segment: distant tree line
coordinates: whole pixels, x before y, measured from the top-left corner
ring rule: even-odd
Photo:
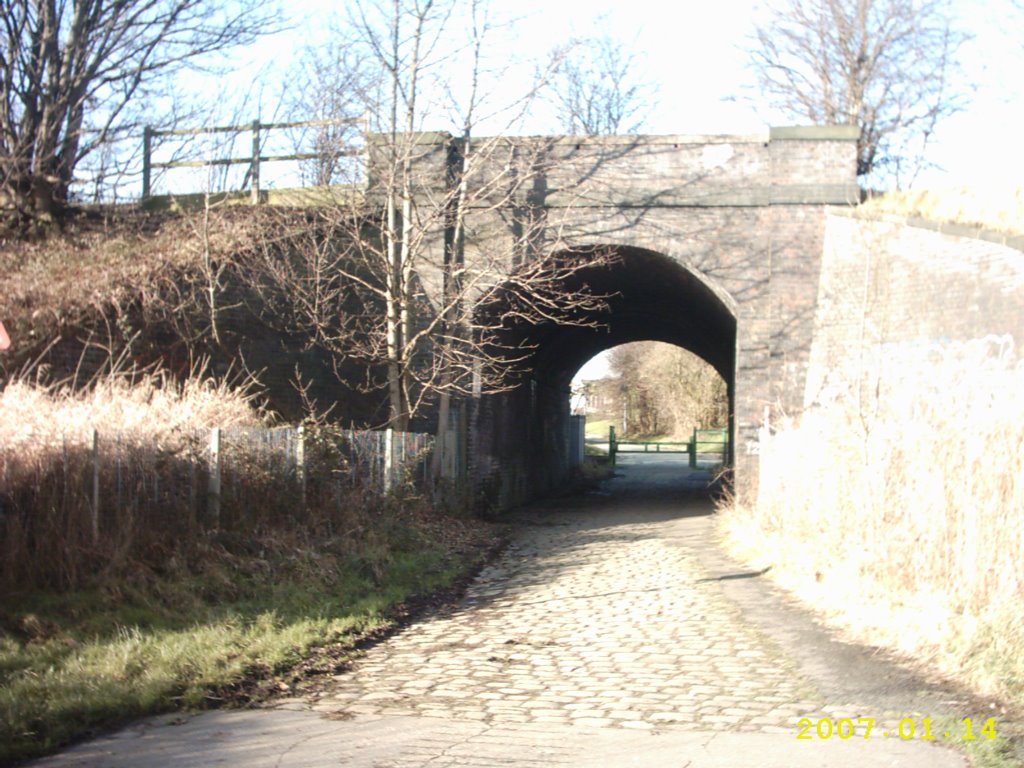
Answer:
[[[715,428],[728,426],[728,401],[725,383],[713,368],[695,355],[677,346],[658,342],[638,342],[614,347],[610,353],[608,378],[584,383],[585,395],[591,409],[589,417],[609,419],[624,436],[671,436],[688,439],[693,429]]]

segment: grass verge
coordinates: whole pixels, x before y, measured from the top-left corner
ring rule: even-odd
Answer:
[[[861,205],[860,209],[866,213],[889,214],[904,217],[918,217],[934,221],[954,223],[974,227],[980,227],[1004,233],[1019,235],[1024,234],[1024,187],[1009,188],[996,186],[989,189],[981,189],[965,187],[918,191],[892,191],[873,198]]]
[[[608,419],[592,420],[587,419],[585,426],[585,432],[588,437],[596,437],[607,438],[609,434],[609,427],[615,425],[614,421]]]
[[[773,579],[854,640],[894,650],[916,666],[948,678],[974,694],[984,712],[965,712],[958,715],[998,719],[998,729],[1019,744],[1024,733],[1024,459],[1024,401],[1015,395],[1024,387],[1024,365],[1007,339],[992,339],[886,349],[874,374],[836,376],[837,389],[823,393],[821,405],[761,436],[759,486],[754,503],[724,507],[719,521],[730,552],[759,569],[770,565]],[[978,766],[1018,765],[1006,743],[980,741],[968,745]]]
[[[399,623],[418,597],[450,585],[481,562],[498,541],[497,529],[475,521],[441,518],[421,510],[396,507],[384,512],[387,533],[355,557],[349,543],[328,540],[315,543],[296,537],[232,538],[227,547],[212,539],[189,550],[160,573],[140,563],[129,564],[80,591],[65,593],[25,593],[7,598],[0,619],[0,764],[5,765],[46,753],[139,716],[170,710],[227,706],[299,691],[321,674],[341,671],[361,641]]]

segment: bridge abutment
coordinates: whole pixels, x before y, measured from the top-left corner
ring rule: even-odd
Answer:
[[[623,136],[478,139],[473,146],[480,155],[471,164],[464,247],[459,257],[469,265],[503,259],[509,270],[557,254],[612,253],[617,263],[595,269],[591,281],[608,296],[607,311],[594,314],[592,328],[541,322],[524,332],[524,347],[531,350],[526,369],[514,390],[477,397],[470,422],[469,474],[478,499],[497,508],[513,505],[556,488],[568,476],[568,384],[578,368],[597,352],[629,341],[656,340],[680,345],[708,361],[729,386],[736,489],[741,498],[756,493],[757,437],[765,419],[798,412],[802,406],[818,289],[827,206],[857,204],[856,127],[776,127],[756,136]],[[423,150],[424,163],[442,165],[458,154],[456,150]],[[458,144],[454,139],[437,136],[436,141]]]

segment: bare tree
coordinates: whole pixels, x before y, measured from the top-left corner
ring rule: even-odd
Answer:
[[[616,415],[622,414],[625,432],[651,435],[664,433],[680,437],[688,436],[692,429],[723,427],[728,421],[728,401],[725,382],[711,366],[683,348],[659,342],[636,342],[615,347],[610,354],[610,371],[618,379],[619,401]]]
[[[328,46],[308,48],[293,76],[288,78],[288,85],[284,95],[285,107],[296,121],[325,121],[320,125],[294,130],[293,140],[296,152],[315,153],[317,158],[303,162],[301,172],[304,183],[322,186],[351,182],[356,173],[351,163],[351,151],[359,142],[365,129],[366,107],[374,79],[368,68],[369,60],[343,32],[335,31]]]
[[[594,252],[574,258],[537,258],[527,250],[542,222],[523,216],[508,224],[517,234],[466,255],[468,220],[511,216],[547,163],[548,142],[511,142],[501,135],[484,138],[475,135],[477,115],[488,96],[481,87],[486,37],[493,28],[482,0],[366,0],[352,3],[345,44],[349,63],[361,74],[337,73],[338,83],[356,83],[361,103],[341,103],[342,110],[362,113],[373,130],[366,138],[366,168],[357,185],[335,187],[335,205],[318,213],[315,225],[307,228],[300,248],[283,249],[270,242],[261,281],[282,298],[283,314],[336,356],[358,360],[372,373],[365,385],[387,391],[389,425],[401,431],[430,404],[439,405],[438,429],[444,432],[449,397],[512,387],[510,368],[530,354],[515,341],[515,328],[535,322],[589,323],[583,316],[603,306],[603,299],[581,286],[566,288],[583,269],[594,269],[606,256]],[[422,133],[424,120],[441,121],[454,103],[460,107],[453,134]],[[543,85],[543,73],[504,113],[512,121]],[[464,90],[455,97],[452,75],[456,65]],[[463,48],[452,49],[451,39],[462,39]],[[488,105],[490,115],[502,110]]]
[[[272,14],[260,0],[243,0],[221,4],[205,0],[43,0],[0,0],[2,23],[0,51],[0,205],[21,219],[53,219],[65,209],[77,165],[85,158],[127,132],[138,132],[132,110],[152,96],[170,96],[166,78],[214,53],[250,43],[263,33],[273,31]]]
[[[954,29],[946,0],[780,0],[771,10],[767,20],[757,27],[749,60],[758,80],[758,96],[792,119],[827,125],[849,124],[860,127],[857,174],[861,176],[883,171],[892,175],[897,181],[921,169],[924,151],[938,121],[962,108],[964,96],[954,82],[957,49],[969,36]]]
[[[552,85],[552,90],[562,131],[575,135],[587,135],[635,133],[642,128],[650,101],[651,87],[637,80],[634,76],[638,57],[609,36],[575,42],[563,56]]]

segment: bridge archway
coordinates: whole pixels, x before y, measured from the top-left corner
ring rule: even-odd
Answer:
[[[576,273],[573,279],[585,282],[593,293],[607,297],[607,310],[585,318],[590,324],[562,324],[547,322],[520,329],[519,343],[532,349],[521,383],[512,391],[479,399],[471,424],[471,471],[475,485],[487,502],[503,507],[549,492],[565,481],[570,471],[569,449],[570,383],[577,371],[594,355],[621,344],[648,340],[665,342],[685,348],[710,364],[726,382],[730,406],[730,428],[734,411],[736,385],[737,313],[732,298],[702,275],[665,253],[632,246],[604,245],[560,252],[557,256],[598,262]],[[611,254],[610,263],[603,263],[595,254]]]

